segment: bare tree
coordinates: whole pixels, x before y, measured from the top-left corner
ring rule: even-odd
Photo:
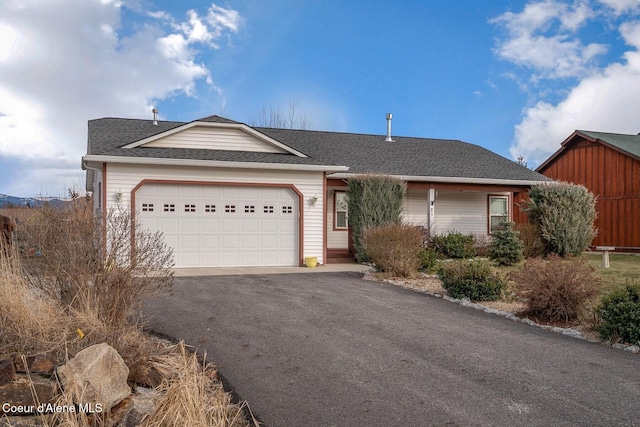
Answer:
[[[272,106],[268,108],[262,107],[253,118],[251,116],[248,122],[250,126],[261,127],[295,129],[307,130],[312,128],[313,124],[313,119],[305,110],[301,109],[295,97],[289,101],[287,110],[280,107]]]

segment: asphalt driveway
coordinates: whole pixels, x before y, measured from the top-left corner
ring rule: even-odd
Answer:
[[[149,300],[144,311],[149,316],[151,329],[198,347],[219,365],[220,372],[239,396],[249,401],[252,411],[268,426],[552,426],[640,426],[640,356],[546,331],[392,285],[362,280],[358,273],[257,275],[175,278],[174,296]]]

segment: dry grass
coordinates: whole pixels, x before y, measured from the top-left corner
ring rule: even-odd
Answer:
[[[144,334],[136,312],[142,297],[159,292],[166,292],[172,278],[167,268],[170,255],[160,243],[160,236],[147,234],[136,240],[136,264],[123,265],[119,262],[130,254],[130,234],[133,224],[123,216],[115,217],[111,226],[121,231],[104,247],[95,247],[95,222],[89,211],[80,205],[72,210],[41,212],[32,217],[22,231],[25,238],[21,243],[39,244],[43,255],[37,258],[21,258],[18,245],[14,245],[9,256],[0,247],[0,353],[20,352],[31,355],[46,353],[53,354],[60,365],[87,346],[105,342],[117,350],[129,368],[142,361],[151,360],[170,378],[160,387],[165,396],[160,399],[158,413],[150,417],[146,425],[248,426],[241,407],[232,403],[212,369],[199,365],[194,355],[189,355],[184,346],[164,348],[154,339]],[[94,414],[62,412],[49,421],[51,426],[111,426],[108,413]],[[67,390],[58,397],[58,405],[74,404],[72,390]],[[106,263],[95,257],[96,250],[106,257]],[[58,230],[51,234],[49,227]]]
[[[224,392],[221,382],[213,380],[216,374],[212,367],[198,362],[196,355],[187,352],[184,343],[180,343],[176,354],[166,362],[174,364],[174,370],[177,374],[175,378],[166,381],[157,389],[163,394],[157,404],[156,411],[142,423],[143,427],[201,426],[225,426],[242,427],[250,425],[244,417],[242,411],[242,407],[232,403],[230,395]]]

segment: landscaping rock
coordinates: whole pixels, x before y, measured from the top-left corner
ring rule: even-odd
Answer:
[[[131,404],[120,425],[122,427],[137,427],[142,423],[144,419],[153,413],[156,407],[156,402],[159,398],[159,394],[156,392],[151,390],[140,392],[140,388],[138,388],[136,394],[131,396]]]
[[[13,381],[16,373],[13,361],[13,358],[7,358],[3,359],[0,359],[0,385],[8,384]]]
[[[0,418],[0,427],[47,427],[52,425],[52,415],[48,414],[40,414],[42,415],[20,416],[12,416]]]
[[[640,351],[640,346],[634,345],[630,345],[632,346],[626,346],[624,349],[624,351],[635,353],[639,353]]]
[[[172,374],[170,370],[165,366],[150,358],[146,358],[137,361],[132,367],[129,377],[129,381],[144,386],[154,388],[158,387],[165,379],[170,379]]]
[[[108,344],[102,343],[87,348],[81,351],[65,365],[58,368],[58,374],[65,390],[72,390],[76,404],[101,404],[104,411],[108,410],[131,394],[131,390],[127,383],[129,371],[121,356]]]
[[[41,354],[37,355],[21,357],[21,356],[15,358],[16,371],[25,373],[27,372],[34,373],[52,373],[56,364],[56,359],[54,355],[50,354]]]
[[[41,377],[37,375],[16,374],[14,380],[10,383],[0,386],[0,401],[2,405],[9,404],[10,412],[15,411],[14,415],[34,413],[39,404],[48,403],[52,403],[58,391],[56,382]],[[4,413],[2,407],[0,407],[0,414]],[[35,400],[33,394],[35,392]]]
[[[582,334],[580,331],[570,328],[568,328],[563,330],[562,334],[576,338],[582,338]]]

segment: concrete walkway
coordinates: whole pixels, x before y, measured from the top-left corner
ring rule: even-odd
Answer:
[[[192,277],[215,276],[240,275],[270,275],[277,274],[314,273],[341,272],[363,272],[373,269],[366,265],[354,263],[336,263],[330,264],[320,265],[314,268],[300,267],[221,267],[199,268],[178,268],[174,269],[174,277]]]

